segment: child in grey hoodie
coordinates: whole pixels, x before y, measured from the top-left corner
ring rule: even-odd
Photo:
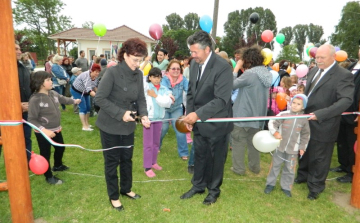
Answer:
[[[272,164],[267,178],[266,187],[264,191],[267,195],[274,189],[277,177],[280,171],[282,165],[284,162],[284,165],[281,177],[280,183],[282,190],[286,196],[291,197],[291,190],[295,177],[298,154],[303,155],[305,151],[310,138],[310,132],[309,123],[306,118],[297,118],[293,119],[289,117],[289,119],[275,120],[270,120],[268,125],[270,133],[276,138],[281,140],[280,144],[273,155]],[[291,109],[280,113],[276,116],[289,116],[302,114],[307,104],[307,97],[303,94],[296,94],[291,101]]]

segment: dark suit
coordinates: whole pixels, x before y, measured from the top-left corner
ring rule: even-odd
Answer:
[[[355,154],[353,148],[354,144],[356,140],[356,134],[354,133],[354,129],[358,123],[354,122],[355,118],[356,120],[356,115],[347,115],[341,117],[340,129],[338,135],[337,141],[338,161],[340,164],[340,168],[344,170],[349,176],[353,176],[352,170],[352,166],[355,165]],[[360,70],[357,70],[353,75],[355,87],[353,104],[352,102],[351,106],[345,111],[353,112],[354,111],[358,111],[359,107],[360,91]],[[358,62],[353,62],[347,69],[351,72]]]
[[[305,112],[307,114],[314,113],[318,119],[309,121],[311,133],[309,143],[306,152],[303,157],[299,162],[298,174],[297,179],[301,181],[307,181],[309,190],[311,192],[322,192],[325,188],[325,181],[329,170],[335,141],[337,137],[340,125],[341,113],[347,109],[352,104],[354,88],[353,79],[353,75],[347,70],[334,63],[332,67],[323,74],[324,75],[319,81],[310,94],[309,89],[314,76],[318,73],[318,68],[313,68],[308,74],[308,81],[305,90],[305,94],[308,95],[308,103]]]
[[[187,106],[186,110],[187,114],[195,112],[200,119],[204,121],[210,118],[225,118],[232,117],[232,113],[231,96],[233,79],[231,66],[223,59],[213,52],[212,53],[205,68],[203,68],[203,73],[197,87],[196,86],[199,65],[193,59],[190,67],[190,72],[189,85],[187,97]],[[194,174],[192,180],[193,190],[198,191],[203,191],[207,186],[209,193],[217,197],[220,193],[220,187],[222,183],[224,169],[224,165],[226,160],[229,135],[233,128],[233,123],[229,122],[207,122],[203,123],[195,123],[193,128],[194,136],[195,160]]]

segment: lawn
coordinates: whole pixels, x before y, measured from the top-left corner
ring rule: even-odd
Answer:
[[[147,178],[142,167],[142,127],[138,124],[135,137],[135,147],[133,161],[133,190],[143,197],[139,200],[131,200],[124,197],[120,198],[125,208],[125,212],[118,212],[111,208],[107,195],[104,174],[103,158],[101,152],[91,152],[75,148],[67,148],[64,155],[64,163],[70,167],[69,171],[57,173],[58,177],[65,182],[61,185],[50,185],[46,183],[43,176],[38,176],[29,171],[34,218],[38,222],[184,222],[347,222],[355,222],[360,221],[360,210],[342,206],[335,201],[339,195],[346,198],[350,198],[351,185],[338,183],[333,179],[342,175],[338,173],[329,173],[326,189],[320,196],[318,200],[310,201],[306,198],[308,191],[306,184],[294,185],[292,192],[293,198],[288,198],[281,192],[279,184],[270,195],[264,194],[265,181],[271,159],[271,154],[261,154],[261,172],[257,175],[247,172],[246,176],[236,175],[230,171],[231,163],[231,151],[229,151],[226,164],[221,196],[215,204],[207,207],[201,203],[207,194],[197,195],[187,200],[182,200],[178,197],[191,187],[191,175],[187,171],[187,162],[182,161],[178,156],[174,131],[170,128],[158,158],[158,163],[163,167],[163,171],[156,171],[157,176],[151,179]],[[72,106],[67,106],[68,112],[62,112],[63,137],[66,143],[78,144],[90,149],[101,149],[99,133],[97,128],[92,132],[82,132],[79,117],[72,112]],[[8,192],[0,192],[0,222],[11,222]],[[5,181],[6,177],[3,157],[0,157],[0,180]],[[33,133],[33,150],[37,153],[39,152],[36,140]],[[337,165],[336,150],[333,156],[332,168]],[[92,117],[90,121],[93,126],[97,117]]]

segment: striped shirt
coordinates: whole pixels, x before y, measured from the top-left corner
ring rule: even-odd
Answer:
[[[80,93],[83,93],[88,94],[96,87],[97,87],[99,82],[97,78],[93,81],[90,76],[90,71],[86,71],[77,76],[77,77],[72,85],[74,90]]]

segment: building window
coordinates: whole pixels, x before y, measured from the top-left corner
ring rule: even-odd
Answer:
[[[109,50],[104,50],[104,53],[106,60],[110,60],[111,58],[110,53],[112,52]]]
[[[89,49],[88,52],[89,58],[88,58],[91,62],[93,55],[95,55],[96,49]]]

